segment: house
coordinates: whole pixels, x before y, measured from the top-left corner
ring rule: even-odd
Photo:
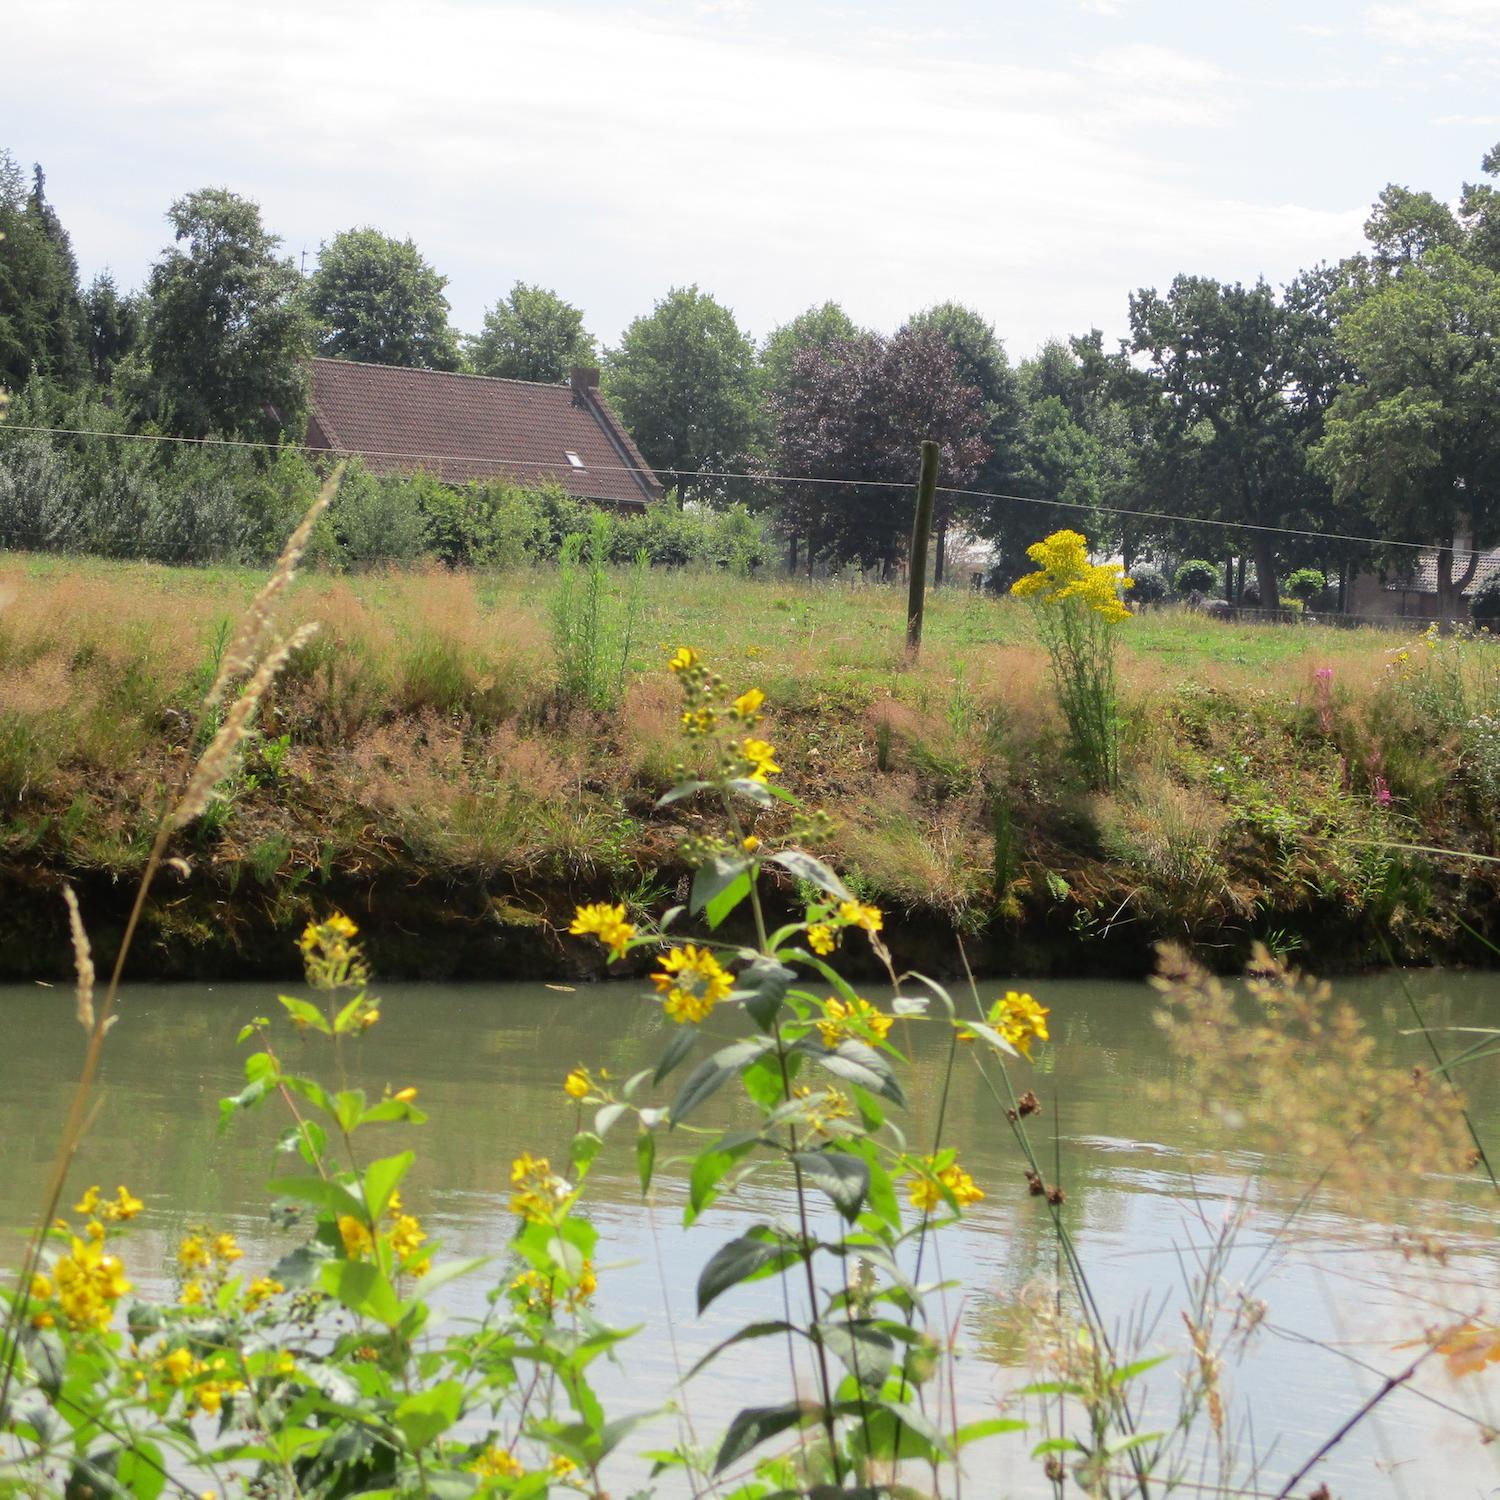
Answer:
[[[357,456],[375,474],[424,470],[452,484],[503,477],[527,486],[553,480],[574,497],[619,509],[637,509],[660,497],[664,490],[598,388],[598,370],[576,366],[567,386],[395,367],[317,357],[312,360],[307,445],[312,448]]]
[[[1348,613],[1359,616],[1408,618],[1426,621],[1440,618],[1437,587],[1438,552],[1434,549],[1414,553],[1409,564],[1379,571],[1361,571],[1351,580],[1346,607]],[[1465,611],[1475,592],[1491,579],[1500,576],[1500,548],[1480,551],[1472,575],[1460,590]],[[1462,548],[1455,557],[1453,571],[1455,583],[1461,579],[1467,567],[1469,553]]]

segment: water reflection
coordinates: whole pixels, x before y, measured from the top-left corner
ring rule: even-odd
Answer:
[[[1030,1080],[1046,1102],[1035,1135],[1068,1195],[1065,1212],[1108,1318],[1121,1328],[1143,1316],[1154,1329],[1147,1346],[1180,1348],[1183,1282],[1238,1204],[1260,1211],[1229,1259],[1229,1281],[1267,1300],[1269,1328],[1231,1377],[1231,1396],[1254,1404],[1257,1447],[1283,1475],[1379,1384],[1379,1374],[1398,1367],[1391,1331],[1437,1320],[1444,1282],[1493,1281],[1493,1200],[1469,1194],[1453,1207],[1461,1248],[1440,1274],[1423,1265],[1408,1274],[1389,1247],[1394,1223],[1421,1214],[1408,1186],[1355,1215],[1319,1209],[1286,1238],[1268,1232],[1299,1199],[1297,1164],[1264,1160],[1170,1092],[1175,1073],[1150,1018],[1154,999],[1144,986],[1048,982],[1054,1037]],[[342,1065],[366,1089],[417,1087],[432,1122],[419,1133],[420,1169],[405,1197],[452,1254],[502,1256],[513,1224],[507,1210],[509,1158],[523,1148],[560,1155],[577,1114],[560,1081],[579,1062],[623,1077],[654,1057],[663,1040],[660,1018],[626,985],[561,994],[542,986],[384,986],[381,1025],[350,1045]],[[169,1248],[191,1218],[235,1230],[257,1269],[284,1248],[265,1216],[264,1180],[286,1168],[272,1156],[283,1123],[271,1109],[215,1133],[217,1099],[240,1086],[234,1032],[272,1000],[264,986],[132,988],[105,1051],[103,1106],[71,1182],[127,1183],[149,1203],[127,1257],[138,1282],[164,1279]],[[601,1300],[605,1316],[648,1325],[608,1384],[622,1410],[672,1395],[677,1375],[762,1306],[767,1287],[739,1288],[698,1318],[692,1300],[697,1267],[756,1214],[788,1207],[783,1189],[755,1180],[684,1233],[682,1181],[666,1170],[653,1209],[642,1208],[627,1140],[607,1148],[591,1181],[590,1203],[601,1230]],[[979,1416],[1025,1381],[1027,1288],[1054,1271],[1057,1253],[1042,1204],[1028,1197],[1005,1121],[981,1078],[963,1067],[950,1089],[948,1137],[988,1196],[945,1247],[942,1273],[963,1283],[950,1308],[964,1330],[962,1405]],[[6,1045],[0,1088],[0,1134],[14,1168],[0,1180],[0,1225],[19,1230],[32,1216],[83,1045],[66,992],[29,986],[0,990]],[[1418,1496],[1492,1492],[1500,1469],[1466,1423],[1434,1402],[1473,1404],[1476,1382],[1455,1389],[1435,1368],[1339,1452],[1326,1474],[1333,1489]],[[785,1384],[785,1349],[752,1343],[693,1383],[683,1402],[705,1441],[760,1382]],[[1491,976],[1445,975],[1420,981],[1433,1026],[1486,1025],[1500,1017],[1500,982]],[[898,1027],[891,1040],[912,1052],[910,1139],[930,1140],[947,1052],[944,1038],[919,1026]],[[1399,986],[1381,978],[1343,985],[1397,1059],[1420,1060]],[[1466,1079],[1483,1131],[1500,1124],[1494,1062]],[[1017,1439],[1008,1475],[985,1493],[1049,1494]],[[288,1038],[287,1066],[330,1072],[326,1041]],[[482,1287],[456,1286],[453,1316],[479,1309]],[[1163,1373],[1153,1389],[1162,1415],[1174,1408],[1173,1376]],[[1347,1359],[1296,1342],[1310,1337],[1340,1343]],[[1371,1309],[1390,1311],[1389,1327],[1372,1324]]]

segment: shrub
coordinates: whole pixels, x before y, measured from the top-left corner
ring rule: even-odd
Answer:
[[[1328,589],[1328,580],[1321,571],[1311,568],[1301,568],[1292,572],[1286,579],[1281,591],[1284,595],[1309,607]]]
[[[631,582],[623,602],[618,598],[608,566],[614,522],[608,514],[595,510],[589,532],[571,534],[563,544],[560,560],[560,577],[551,615],[560,694],[567,703],[603,710],[617,705],[622,696],[634,629],[639,612],[649,560],[643,548],[636,555]]]
[[[1476,627],[1491,632],[1500,632],[1500,574],[1491,578],[1472,594],[1470,608],[1471,616]]]
[[[1035,610],[1040,634],[1049,654],[1054,682],[1071,738],[1073,751],[1091,787],[1108,791],[1118,783],[1120,726],[1115,680],[1115,631],[1131,615],[1120,596],[1127,583],[1118,564],[1090,564],[1085,536],[1064,529],[1027,549],[1038,570],[1013,584],[1012,593],[1029,601]]]
[[[1179,566],[1173,578],[1173,588],[1182,597],[1195,592],[1206,593],[1215,587],[1220,576],[1218,567],[1206,559],[1188,559]]]
[[[1153,605],[1162,601],[1168,596],[1169,590],[1166,580],[1158,569],[1148,566],[1143,566],[1135,570],[1132,574],[1134,585],[1131,594],[1132,602],[1145,605]]]
[[[412,563],[424,555],[428,545],[428,525],[420,504],[421,487],[415,476],[374,476],[354,460],[346,472],[330,517],[344,563],[358,568],[388,563]]]

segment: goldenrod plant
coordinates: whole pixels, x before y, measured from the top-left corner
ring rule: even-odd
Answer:
[[[1133,617],[1122,596],[1132,585],[1119,563],[1094,564],[1089,560],[1087,539],[1077,531],[1059,530],[1026,550],[1037,570],[1018,579],[1010,592],[1033,606],[1041,638],[1049,654],[1054,683],[1078,764],[1090,785],[1101,792],[1118,786],[1120,727],[1115,675],[1115,637],[1119,625]]]

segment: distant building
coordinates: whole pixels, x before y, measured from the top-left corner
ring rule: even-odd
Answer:
[[[307,444],[313,448],[354,455],[373,473],[426,471],[452,484],[503,477],[527,486],[551,480],[576,497],[617,508],[641,508],[664,491],[599,389],[597,369],[575,368],[569,385],[555,385],[320,358],[312,360]]]
[[[1437,552],[1433,550],[1414,553],[1411,564],[1386,569],[1380,572],[1362,571],[1351,580],[1346,606],[1347,613],[1364,616],[1410,618],[1427,620],[1439,618],[1437,587]],[[1472,576],[1460,591],[1465,604],[1489,580],[1500,575],[1500,548],[1480,551]],[[1453,578],[1461,578],[1467,565],[1468,554],[1466,544],[1454,558]]]

